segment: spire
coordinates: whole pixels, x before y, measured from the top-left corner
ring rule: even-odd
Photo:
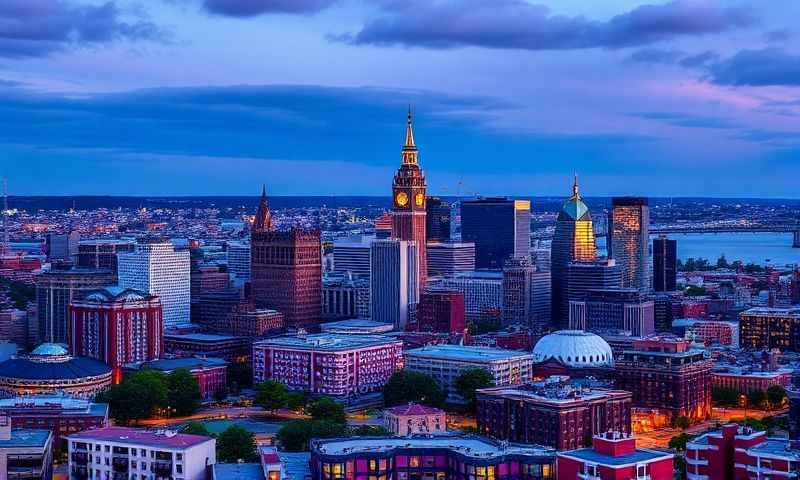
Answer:
[[[407,115],[407,121],[405,141],[402,151],[402,164],[418,164],[418,157],[417,148],[414,140],[413,131],[413,123],[410,104]]]
[[[577,173],[574,173],[574,180],[572,189],[573,193],[572,196],[577,199],[581,198],[580,197],[578,180],[578,176]]]
[[[268,231],[272,229],[271,216],[268,203],[265,184],[262,184],[262,193],[260,203],[254,220],[253,229],[255,231]]]

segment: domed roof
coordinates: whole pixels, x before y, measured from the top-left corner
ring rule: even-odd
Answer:
[[[89,377],[111,376],[111,368],[100,361],[84,357],[64,357],[66,360],[55,362],[43,362],[34,360],[32,355],[27,358],[13,358],[0,363],[0,377],[24,380],[49,381],[75,381]]]
[[[580,368],[593,367],[613,367],[613,354],[610,346],[604,339],[595,334],[579,330],[560,330],[545,336],[538,341],[533,350],[534,360],[539,363],[550,359],[554,359],[570,367]]]
[[[68,355],[68,351],[64,345],[55,343],[43,343],[34,349],[31,353],[31,355],[40,356],[61,356]]]

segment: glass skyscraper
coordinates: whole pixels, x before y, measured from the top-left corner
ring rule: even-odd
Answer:
[[[530,255],[530,201],[524,200],[513,200],[501,197],[489,197],[461,202],[461,218],[462,240],[466,242],[474,242],[476,254],[475,262],[478,269],[502,269],[505,261],[510,257],[525,256]]]
[[[657,292],[670,292],[676,290],[677,264],[677,240],[668,239],[663,235],[658,238],[653,240],[653,289]]]
[[[622,283],[624,288],[635,288],[641,290],[648,290],[650,286],[649,261],[648,249],[649,245],[649,214],[648,199],[643,197],[613,197],[612,202],[612,209],[608,217],[608,257],[615,259],[622,272]]]

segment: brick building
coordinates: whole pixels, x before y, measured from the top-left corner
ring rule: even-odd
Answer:
[[[477,398],[477,423],[480,432],[495,438],[512,442],[543,445],[561,450],[578,448],[590,445],[592,436],[610,430],[631,433],[631,392],[593,386],[589,383],[571,380],[567,377],[550,377],[544,381],[517,387],[496,387],[479,390]]]
[[[431,289],[423,292],[421,296],[417,312],[417,320],[413,330],[427,332],[452,333],[463,333],[466,327],[465,316],[464,296],[461,292],[450,290]]]
[[[60,393],[59,394],[37,395],[0,399],[0,415],[10,417],[13,428],[23,428],[27,429],[42,428],[50,430],[53,434],[53,446],[57,449],[61,447],[61,438],[72,433],[93,428],[104,427],[108,425],[108,404],[100,403],[94,403],[88,400],[80,399]]]
[[[626,480],[630,479],[673,480],[673,454],[658,450],[636,448],[635,438],[631,435],[618,432],[605,432],[593,437],[592,442],[592,447],[557,453],[557,464],[558,480]]]
[[[800,308],[781,308],[757,307],[746,310],[739,314],[741,348],[752,350],[777,348],[782,350],[800,351]]]

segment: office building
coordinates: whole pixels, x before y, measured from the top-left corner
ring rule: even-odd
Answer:
[[[212,264],[201,264],[197,263],[192,266],[190,277],[190,293],[192,300],[198,298],[205,293],[226,289],[230,287],[230,274],[228,273],[227,266]]]
[[[530,329],[536,334],[540,334],[548,330],[550,326],[551,295],[550,272],[539,272],[529,257],[512,257],[507,260],[503,269],[503,325],[521,325]]]
[[[239,287],[245,283],[250,281],[251,263],[250,241],[231,241],[226,244],[227,250],[227,262],[228,272],[235,286]]]
[[[394,176],[392,187],[393,202],[391,214],[392,218],[392,237],[400,241],[413,242],[416,247],[415,261],[417,265],[417,276],[414,289],[418,293],[426,284],[427,273],[426,236],[426,186],[424,174],[419,164],[418,149],[414,140],[411,114],[409,110],[407,121],[405,141],[401,154],[401,164]]]
[[[464,272],[471,272],[475,270],[475,243],[451,242],[444,242],[442,243],[430,243],[427,245],[428,265],[428,274],[430,277],[435,276],[452,276]]]
[[[5,340],[13,343],[22,348],[26,347],[28,343],[29,332],[28,319],[28,312],[12,308],[2,308],[0,311],[0,341]]]
[[[498,271],[477,271],[458,274],[452,277],[445,277],[435,283],[435,287],[459,291],[464,295],[465,305],[465,313],[467,322],[475,322],[487,317],[500,318],[502,314],[503,296],[503,273]]]
[[[54,261],[75,262],[78,252],[78,246],[80,239],[80,235],[78,231],[74,231],[64,234],[50,233],[45,236],[45,251],[50,262]]]
[[[464,333],[466,328],[464,298],[463,293],[453,290],[445,290],[432,288],[427,290],[422,293],[417,311],[417,316],[414,330],[422,332],[453,333]]]
[[[39,339],[50,343],[68,343],[68,330],[69,306],[71,302],[79,300],[91,291],[114,284],[116,280],[115,275],[109,270],[81,269],[72,269],[68,270],[54,270],[36,275],[34,281],[36,289],[37,319]]]
[[[365,278],[369,278],[371,272],[370,261],[370,247],[372,242],[376,239],[375,236],[360,235],[334,240],[332,249],[333,255],[333,272],[342,275],[349,273],[355,276],[360,276]]]
[[[590,263],[596,261],[596,247],[591,215],[580,194],[578,183],[576,175],[573,187],[573,193],[563,204],[557,217],[553,240],[551,244],[550,265],[552,289],[552,324],[559,328],[565,328],[568,324],[569,314],[568,310],[569,306],[568,290],[569,280],[568,270],[570,264],[577,262]]]
[[[764,391],[773,386],[780,386],[782,389],[791,386],[793,370],[788,368],[764,369],[750,365],[751,366],[726,365],[722,364],[713,366],[711,377],[712,383],[712,388],[726,388],[735,390],[741,394],[746,394],[752,391]]]
[[[608,234],[607,245],[609,258],[614,258],[622,271],[622,288],[634,288],[646,291],[650,289],[649,255],[649,212],[648,199],[641,197],[613,197],[612,202],[612,208],[608,217]]]
[[[321,480],[368,477],[399,479],[428,479],[451,480],[463,479],[488,480],[512,480],[518,478],[529,480],[555,480],[554,451],[539,446],[507,445],[481,437],[460,435],[456,436],[408,437],[376,437],[353,439],[316,439],[311,442],[311,480]]]
[[[429,406],[413,403],[397,406],[383,410],[383,416],[385,428],[394,435],[400,437],[404,437],[415,434],[432,435],[443,433],[447,431],[446,414],[443,410]]]
[[[682,339],[662,337],[652,337],[647,339],[634,341],[633,348],[625,351],[615,361],[617,388],[633,392],[633,407],[651,409],[669,418],[685,416],[692,422],[704,421],[711,416],[711,371],[712,363],[703,350],[689,349],[690,341]]]
[[[338,274],[334,273],[324,275],[322,284],[323,302],[323,318],[327,321],[338,319],[359,318],[370,318],[370,291],[371,287],[369,278],[355,277],[350,273]]]
[[[702,319],[681,318],[677,319],[672,322],[672,331],[675,335],[687,338],[692,338],[694,342],[703,344],[707,346],[714,345],[730,346],[738,349],[740,345],[740,324],[737,322],[721,321]]]
[[[474,242],[476,251],[476,269],[502,269],[506,260],[511,257],[529,256],[531,247],[530,240],[530,200],[514,200],[497,197],[490,197],[461,201],[461,229],[463,242]]]
[[[116,383],[121,380],[121,369],[124,364],[158,359],[164,354],[162,308],[158,297],[131,288],[107,287],[89,293],[84,299],[72,302],[69,309],[70,327],[70,349],[74,355],[96,359],[108,365],[114,370]]]
[[[33,395],[63,393],[77,398],[92,399],[99,393],[110,387],[112,380],[112,372],[110,367],[95,359],[71,356],[63,345],[46,343],[37,347],[30,353],[12,358],[0,363],[0,398],[6,398]]]
[[[800,351],[800,308],[785,308],[755,307],[739,313],[740,337],[740,343],[742,348],[750,350],[769,349],[777,348],[781,350]]]
[[[472,368],[482,368],[486,370],[492,375],[495,385],[500,386],[518,385],[529,382],[532,377],[533,354],[524,352],[491,348],[464,346],[458,345],[432,345],[405,351],[405,369],[431,376],[437,381],[447,395],[447,402],[461,403],[465,400],[459,395],[455,387],[455,381],[463,371]]]
[[[449,203],[438,197],[428,197],[426,200],[426,242],[436,243],[445,242],[450,241],[451,231],[451,207]]]
[[[656,292],[672,292],[676,290],[677,286],[677,241],[662,235],[653,240],[653,290]]]
[[[71,478],[92,478],[96,479],[127,478],[145,478],[199,480],[206,480],[210,470],[216,462],[216,440],[211,437],[179,433],[171,430],[149,430],[121,427],[107,427],[75,433],[67,437],[68,445],[68,465]]]
[[[542,381],[516,387],[496,387],[481,389],[477,392],[477,420],[478,430],[496,439],[519,443],[542,445],[560,450],[574,449],[586,446],[593,435],[611,430],[631,433],[631,393],[593,385],[586,381],[576,381],[564,376],[552,376]]]
[[[566,302],[567,321],[570,317],[570,302],[583,302],[590,290],[607,290],[621,287],[621,271],[613,259],[600,258],[590,262],[573,262],[567,265],[566,271],[562,271],[567,281],[562,284],[562,300]]]
[[[661,450],[636,448],[636,441],[632,434],[614,431],[596,433],[592,438],[592,447],[557,453],[557,464],[558,480],[594,479],[601,480],[640,479],[657,480],[670,480],[674,478],[673,454]]]
[[[120,253],[132,252],[135,246],[134,241],[113,239],[89,239],[78,242],[77,266],[80,268],[91,269],[100,269],[111,270],[116,276],[118,260],[116,255]]]
[[[571,301],[570,306],[570,328],[574,329],[644,337],[655,332],[654,323],[654,302],[647,296],[637,289],[618,289],[589,290],[585,296],[585,301]]]
[[[285,384],[290,389],[337,397],[379,392],[390,378],[402,366],[402,341],[379,335],[342,335],[326,333],[277,337],[253,343],[253,373],[255,382],[271,380]]]
[[[45,428],[27,429],[18,429],[12,428],[12,419],[0,416],[0,478],[9,480],[22,479],[31,479],[50,480],[53,476],[53,435],[51,431]]]
[[[163,311],[163,320],[165,327],[190,323],[190,254],[188,250],[176,249],[168,238],[146,237],[138,240],[133,252],[118,254],[118,274],[120,287],[136,289],[159,297]]]
[[[221,358],[202,356],[161,359],[150,361],[133,363],[126,365],[126,371],[133,372],[144,369],[151,369],[159,371],[167,375],[179,369],[187,370],[197,381],[201,397],[205,401],[213,400],[219,391],[225,389],[227,384],[227,368],[228,362]]]
[[[72,433],[93,428],[99,428],[107,426],[109,421],[109,404],[91,402],[90,400],[75,398],[62,393],[58,393],[0,399],[0,416],[10,417],[12,428],[17,429],[46,429],[51,431],[53,435],[53,445],[55,449],[62,449],[62,438]]]
[[[179,357],[194,356],[201,356],[222,358],[231,363],[242,363],[249,362],[251,357],[251,347],[253,342],[252,337],[199,333],[165,333],[164,339],[166,352]]]
[[[399,329],[404,330],[407,324],[412,321],[419,298],[418,282],[419,268],[417,255],[418,251],[416,243],[402,240],[386,239],[373,242],[371,248],[371,307],[372,319],[379,322],[390,323]]]

